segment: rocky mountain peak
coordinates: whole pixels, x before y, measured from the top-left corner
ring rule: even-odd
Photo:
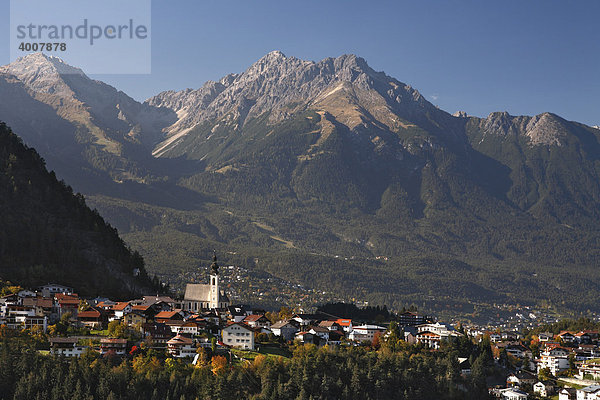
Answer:
[[[493,112],[487,118],[483,120],[483,129],[486,134],[502,136],[526,136],[531,145],[553,145],[562,146],[562,140],[568,135],[568,133],[562,122],[561,118],[551,113],[546,112],[532,117],[526,116],[512,116],[507,112]]]
[[[19,58],[12,63],[0,68],[0,73],[10,74],[15,76],[33,90],[41,92],[54,93],[57,89],[56,84],[61,80],[61,76],[66,75],[75,75],[85,77],[84,73],[81,69],[73,67],[67,64],[60,58],[46,55],[42,53],[34,53]]]

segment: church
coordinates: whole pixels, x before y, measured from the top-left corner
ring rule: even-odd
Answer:
[[[187,284],[186,287],[183,303],[183,309],[192,312],[196,312],[204,310],[216,309],[220,309],[228,307],[230,303],[228,298],[224,291],[219,289],[219,276],[218,271],[219,267],[217,263],[216,252],[213,257],[213,262],[210,268],[209,284]]]

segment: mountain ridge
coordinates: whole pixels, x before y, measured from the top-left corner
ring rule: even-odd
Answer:
[[[454,116],[432,105],[414,88],[369,67],[365,60],[352,54],[314,62],[270,52],[240,74],[230,74],[196,89],[163,92],[143,102],[130,105],[158,116],[151,130],[140,124],[134,137],[128,136],[134,119],[118,120],[119,97],[111,93],[104,102],[93,99],[99,92],[90,91],[90,100],[82,102],[91,115],[106,115],[106,122],[90,121],[124,150],[113,154],[89,137],[62,150],[76,159],[81,149],[96,156],[79,160],[94,176],[88,198],[148,259],[152,271],[181,284],[201,246],[222,249],[231,259],[302,284],[334,289],[342,296],[400,305],[423,300],[423,295],[443,286],[448,293],[427,303],[427,307],[444,307],[440,299],[467,311],[471,302],[538,302],[550,300],[570,310],[596,306],[593,293],[578,301],[576,295],[600,278],[592,268],[600,259],[595,243],[600,239],[600,131],[546,112],[533,117],[497,112],[480,119],[460,112]],[[17,93],[27,105],[43,107],[51,131],[69,137],[73,124],[51,114],[56,97],[41,103],[20,79],[0,73],[0,98]],[[0,118],[7,114],[26,139],[47,133],[43,128],[36,129],[7,104],[0,103]],[[563,266],[587,274],[589,283],[568,274]],[[46,155],[60,150],[53,142],[42,141]],[[77,89],[78,82],[61,77],[67,87]],[[550,294],[544,287],[561,287]]]

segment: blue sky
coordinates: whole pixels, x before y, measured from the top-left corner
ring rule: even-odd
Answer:
[[[572,120],[600,126],[600,1],[513,0],[491,1],[353,1],[295,1],[155,0],[152,4],[152,75],[93,75],[140,100],[167,89],[197,88],[207,80],[216,80],[229,72],[240,72],[269,51],[280,50],[289,56],[313,60],[353,53],[365,58],[371,66],[415,87],[432,102],[448,112],[463,110],[472,115],[484,116],[493,111],[507,111],[514,115],[553,112]],[[9,0],[0,0],[0,64],[9,63]]]

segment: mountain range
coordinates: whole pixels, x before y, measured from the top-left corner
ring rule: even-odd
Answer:
[[[241,263],[282,278],[340,296],[397,306],[411,304],[476,316],[482,306],[496,303],[550,305],[566,310],[596,310],[599,256],[600,180],[600,130],[547,113],[531,117],[498,112],[481,119],[462,112],[451,115],[428,102],[416,89],[372,68],[359,56],[345,55],[316,62],[301,60],[274,50],[240,73],[226,75],[217,82],[208,81],[202,88],[163,92],[141,103],[53,57],[34,53],[0,68],[0,117],[29,145],[36,148],[58,175],[83,194],[147,260],[149,270],[178,285],[188,279],[213,247],[222,250],[226,262]]]

